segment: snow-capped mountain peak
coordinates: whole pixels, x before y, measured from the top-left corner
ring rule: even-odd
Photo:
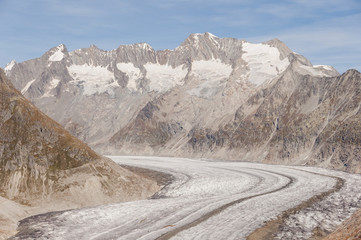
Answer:
[[[64,44],[61,44],[56,47],[52,48],[49,52],[50,56],[49,57],[49,61],[52,62],[56,62],[61,61],[64,57],[64,53],[68,51],[67,50]]]
[[[177,49],[184,47],[191,46],[194,48],[198,48],[202,45],[212,45],[216,47],[219,47],[219,42],[220,38],[210,33],[206,32],[207,33],[198,33],[190,34],[189,36]]]
[[[8,63],[4,69],[6,71],[11,71],[14,66],[16,65],[16,61],[14,60],[13,60],[9,63]]]
[[[147,43],[139,43],[136,45],[139,45],[143,50],[150,51],[154,51],[154,49]]]

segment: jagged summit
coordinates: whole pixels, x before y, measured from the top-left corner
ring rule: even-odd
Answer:
[[[52,62],[56,62],[60,61],[64,59],[64,57],[68,55],[68,52],[66,46],[63,44],[58,45],[58,46],[51,49],[47,52],[48,56],[48,60]]]
[[[142,43],[138,43],[127,45],[130,46],[137,48],[140,48],[145,50],[154,51],[153,47],[149,45],[149,44],[145,42],[140,42]]]
[[[219,40],[222,39],[210,33],[207,32],[202,34],[201,33],[197,33],[191,34],[181,43],[179,47],[176,48],[176,50],[180,48],[190,46],[198,48],[200,44],[201,45],[215,45],[217,48],[219,45]]]
[[[193,41],[197,39],[203,39],[201,38],[206,39],[204,38],[211,39],[220,39],[220,38],[216,36],[211,33],[207,32],[203,33],[193,33],[188,36],[185,40],[186,41]]]
[[[89,48],[90,49],[99,50],[99,49],[95,44],[91,44]]]
[[[13,60],[9,63],[8,63],[4,69],[5,71],[9,71],[15,66],[17,62],[14,60]]]
[[[360,72],[358,70],[354,69],[350,69],[346,71],[345,74],[360,74]]]

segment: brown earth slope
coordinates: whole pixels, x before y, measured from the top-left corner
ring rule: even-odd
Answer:
[[[44,212],[116,202],[145,198],[150,196],[159,189],[155,181],[138,176],[109,160],[98,155],[85,144],[71,135],[57,123],[38,110],[35,106],[23,97],[19,91],[15,89],[5,75],[4,71],[0,68],[0,203],[0,235],[7,236],[14,232],[18,220],[29,215]]]

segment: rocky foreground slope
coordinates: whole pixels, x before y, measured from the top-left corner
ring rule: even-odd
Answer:
[[[332,233],[323,239],[324,240],[357,240],[361,239],[361,210],[359,210],[355,213],[341,225]]]
[[[18,220],[27,216],[38,213],[80,207],[145,198],[156,192],[159,188],[153,180],[143,178],[121,167],[110,160],[99,156],[85,144],[71,135],[58,124],[41,112],[15,89],[12,84],[6,77],[4,71],[0,68],[0,238],[14,232]]]
[[[122,45],[111,51],[103,51],[94,46],[69,52],[63,44],[53,48],[41,57],[21,63],[11,62],[6,68],[6,74],[20,91],[44,112],[59,122],[74,135],[85,141],[98,152],[110,154],[123,154],[158,155],[237,159],[272,163],[309,164],[355,172],[361,172],[360,156],[361,146],[360,104],[361,76],[357,70],[350,70],[341,75],[330,66],[314,66],[304,57],[290,50],[287,46],[277,39],[258,44],[231,38],[219,38],[209,33],[191,35],[178,47],[173,50],[156,51],[147,44]]]

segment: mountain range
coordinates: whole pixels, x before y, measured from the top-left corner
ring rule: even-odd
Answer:
[[[304,56],[294,52],[278,39],[256,44],[233,38],[219,38],[209,33],[191,35],[174,50],[155,50],[146,43],[123,45],[114,50],[104,51],[94,46],[69,52],[64,44],[51,49],[41,57],[19,63],[13,61],[6,66],[5,73],[17,89],[39,109],[58,122],[74,136],[84,141],[98,153],[118,155],[152,155],[215,158],[301,165],[313,165],[361,173],[361,131],[361,74],[355,70],[349,70],[340,75],[333,67],[322,65],[313,66]]]

